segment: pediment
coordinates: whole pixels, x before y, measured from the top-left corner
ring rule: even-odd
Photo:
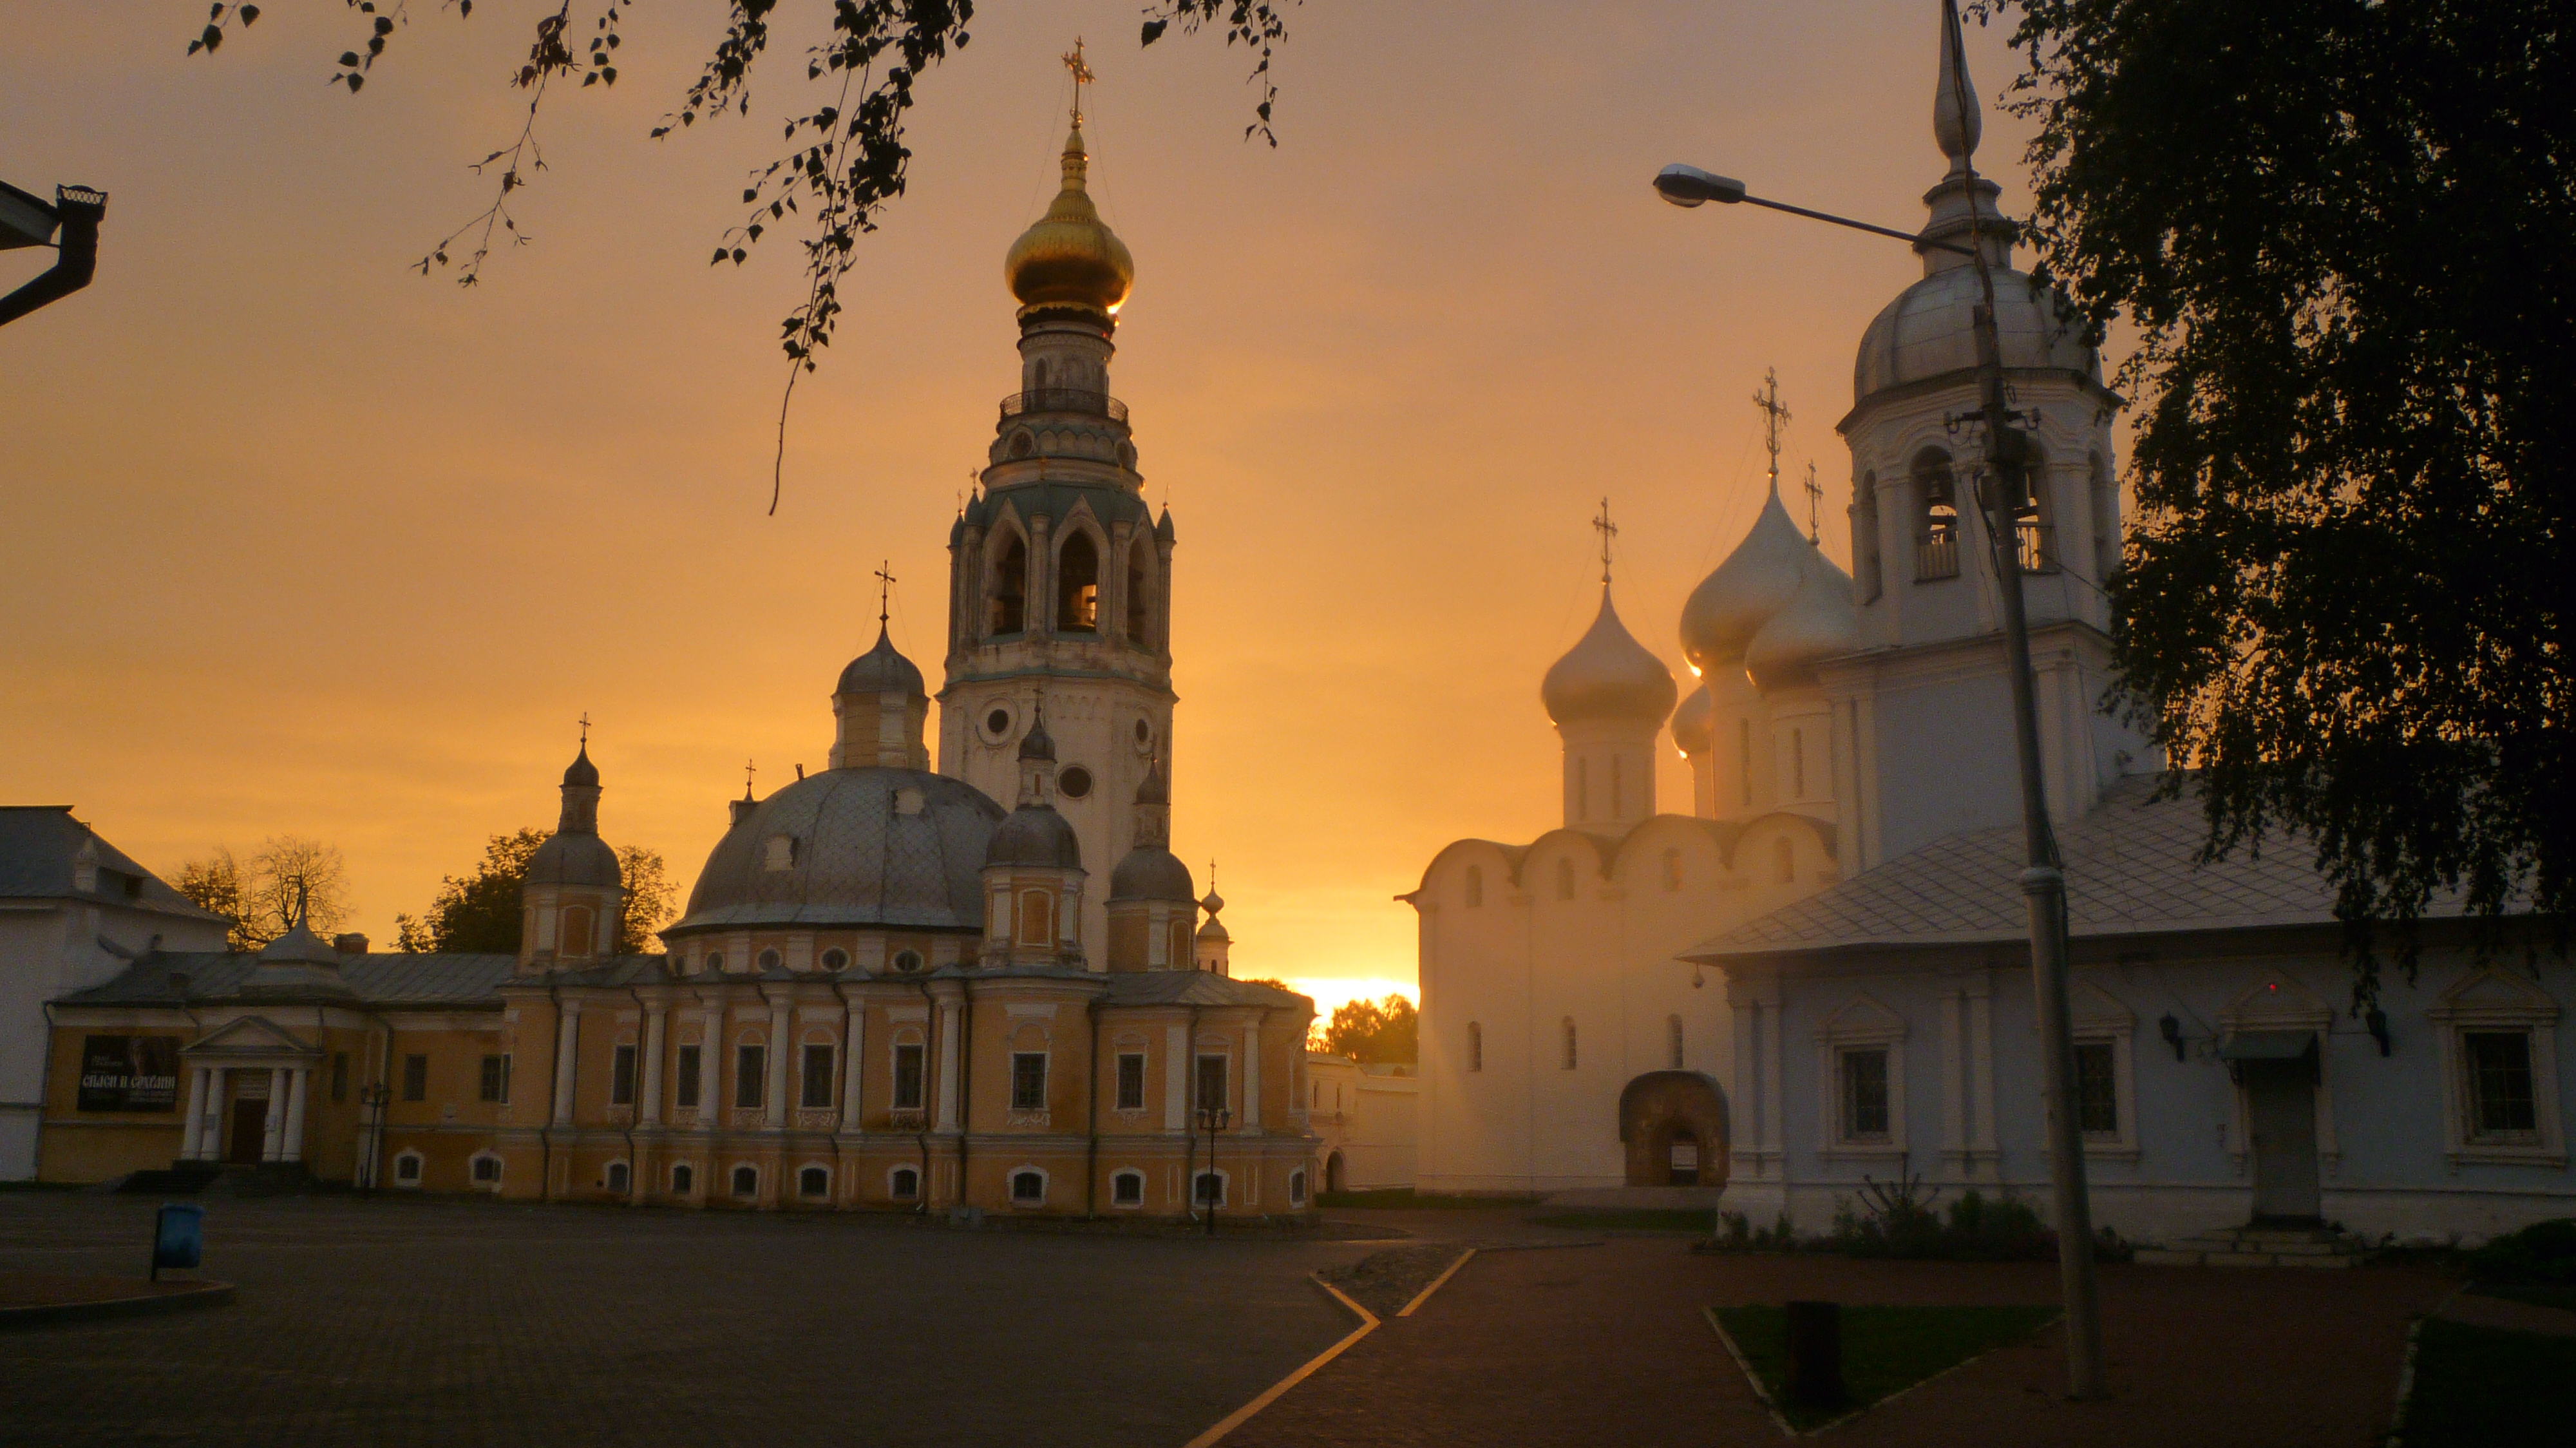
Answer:
[[[2281,970],[2264,970],[2234,998],[2220,1016],[2221,1024],[2232,1030],[2278,1029],[2323,1029],[2333,1021],[2334,1011],[2299,979]]]
[[[2555,1020],[2559,1010],[2558,1003],[2533,980],[2509,969],[2493,965],[2473,971],[2442,993],[2430,1014],[2436,1019],[2451,1019],[2465,1016],[2510,1017],[2539,1020]]]
[[[183,1048],[184,1053],[275,1054],[308,1055],[316,1048],[263,1016],[242,1016],[217,1026]]]
[[[1908,1024],[1904,1017],[1866,994],[1851,999],[1829,1016],[1817,1032],[1819,1039],[1832,1041],[1901,1039],[1907,1032]]]

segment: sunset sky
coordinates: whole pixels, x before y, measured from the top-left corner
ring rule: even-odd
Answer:
[[[1847,564],[1848,457],[1835,437],[1861,329],[1921,268],[1904,246],[1748,208],[1675,211],[1647,183],[1675,159],[1744,177],[1758,193],[1910,228],[1942,166],[1930,133],[1936,8],[1923,0],[1593,5],[1316,0],[1291,13],[1275,150],[1246,142],[1248,57],[1210,35],[1136,48],[1137,4],[986,0],[967,48],[922,82],[911,189],[862,245],[837,343],[795,397],[779,513],[764,515],[783,363],[775,325],[802,292],[792,238],[781,233],[743,269],[706,265],[748,170],[770,159],[820,4],[791,4],[745,117],[649,141],[719,31],[715,0],[639,6],[625,23],[620,83],[549,100],[545,171],[516,208],[533,243],[495,258],[473,291],[406,267],[486,199],[466,164],[515,135],[530,4],[485,0],[470,19],[422,2],[360,96],[323,84],[361,23],[336,0],[278,0],[212,57],[182,55],[204,4],[17,4],[0,23],[0,179],[47,196],[59,180],[111,192],[96,283],[1,332],[0,439],[6,439],[0,801],[65,804],[152,868],[291,831],[345,850],[361,928],[383,942],[496,832],[555,821],[555,783],[588,711],[607,839],[661,850],[685,891],[754,759],[763,793],[825,762],[836,672],[873,638],[877,563],[892,560],[896,642],[938,680],[949,520],[1018,371],[1001,255],[1052,194],[1069,86],[1057,53],[1088,37],[1093,192],[1138,262],[1112,386],[1131,405],[1147,491],[1175,516],[1176,847],[1200,874],[1215,859],[1240,975],[1287,977],[1320,998],[1413,987],[1413,912],[1392,900],[1453,837],[1524,840],[1558,822],[1557,743],[1537,700],[1539,676],[1588,624],[1597,588],[1591,516],[1605,493],[1621,526],[1617,598],[1631,629],[1687,682],[1674,632],[1681,600],[1751,523],[1763,489],[1755,389],[1770,366],[1793,413],[1783,470],[1824,482],[1825,548]],[[1989,111],[1983,159],[2021,210],[2023,122]],[[1970,32],[1972,68],[1990,103],[2014,72],[1996,33]],[[0,253],[0,291],[49,265],[50,252]],[[1664,807],[1688,810],[1684,767],[1667,751]]]

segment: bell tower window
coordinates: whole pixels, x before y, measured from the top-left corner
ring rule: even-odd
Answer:
[[[1020,633],[1025,629],[1025,593],[1028,555],[1025,542],[1014,535],[998,563],[994,575],[991,603],[991,632],[998,634]]]
[[[1914,466],[1915,491],[1919,508],[1916,529],[1917,581],[1956,578],[1959,573],[1957,500],[1955,482],[1949,458],[1938,450],[1928,449],[1917,457]]]
[[[1130,553],[1124,596],[1125,618],[1122,632],[1129,642],[1139,647],[1150,647],[1146,556],[1141,545]]]
[[[1100,558],[1088,535],[1076,532],[1063,545],[1059,555],[1056,628],[1063,631],[1096,632],[1098,625]]]

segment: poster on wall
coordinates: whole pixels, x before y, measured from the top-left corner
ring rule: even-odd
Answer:
[[[85,1037],[77,1109],[86,1112],[167,1112],[176,1111],[181,1042],[178,1036],[93,1035]]]

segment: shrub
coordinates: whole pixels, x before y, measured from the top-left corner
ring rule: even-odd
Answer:
[[[2539,1222],[2492,1241],[2467,1255],[2465,1264],[2474,1278],[2491,1283],[2576,1284],[2576,1217]]]

